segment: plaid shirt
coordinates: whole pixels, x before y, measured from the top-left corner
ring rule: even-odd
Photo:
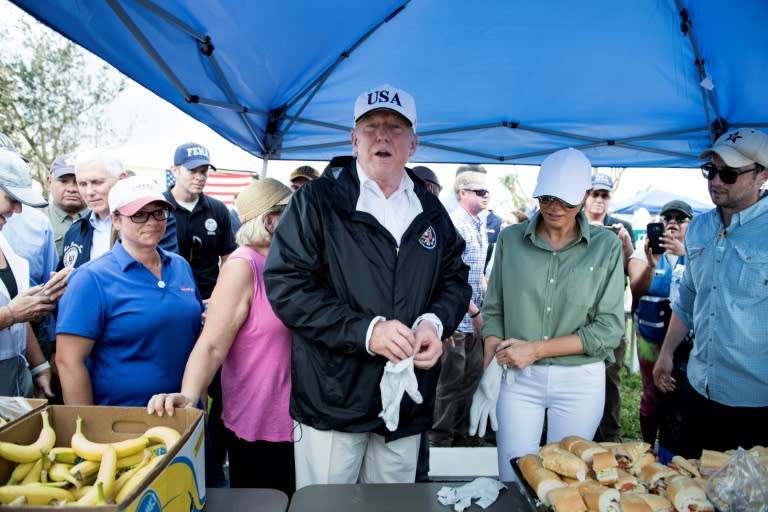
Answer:
[[[474,217],[461,207],[457,207],[451,214],[451,218],[457,230],[465,241],[466,246],[462,256],[463,262],[470,267],[468,283],[472,288],[472,300],[478,307],[482,306],[485,294],[483,288],[484,269],[488,247],[487,232],[485,218],[480,216]],[[463,332],[471,333],[473,329],[471,319],[466,313],[456,330]]]

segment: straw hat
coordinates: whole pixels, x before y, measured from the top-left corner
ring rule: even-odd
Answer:
[[[236,200],[236,206],[241,222],[245,223],[252,219],[256,218],[275,206],[287,204],[292,193],[291,189],[279,181],[272,178],[267,178],[263,179],[253,180],[249,186],[240,192]]]

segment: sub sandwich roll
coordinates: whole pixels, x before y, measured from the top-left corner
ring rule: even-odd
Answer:
[[[584,480],[589,470],[588,466],[584,461],[567,450],[561,449],[553,449],[542,455],[542,463],[544,467],[560,475],[580,480]]]
[[[529,454],[517,459],[517,464],[523,477],[536,494],[538,498],[544,505],[549,506],[551,505],[548,495],[553,489],[562,488],[566,486],[555,473],[543,467],[540,458],[533,454]]]
[[[620,469],[627,469],[635,463],[649,451],[651,447],[649,443],[641,441],[633,441],[614,445],[609,445],[609,449],[613,452],[617,459]]]
[[[636,493],[635,495],[647,503],[653,512],[675,512],[672,502],[670,500],[663,496],[647,493]]]
[[[586,485],[579,488],[585,504],[590,511],[601,512],[619,512],[619,507],[620,495],[619,491],[613,488],[608,488],[597,485]]]
[[[628,468],[626,468],[628,472],[636,476],[640,475],[641,471],[648,465],[656,462],[656,457],[651,453],[644,453],[637,458]]]
[[[674,455],[671,460],[671,466],[679,472],[684,476],[701,478],[701,474],[695,464],[689,461],[683,457],[678,455]]]
[[[652,508],[641,498],[637,496],[637,493],[622,495],[619,503],[621,512],[653,512]]]
[[[572,451],[572,447],[573,447],[575,443],[588,441],[588,440],[580,436],[572,435],[571,436],[567,436],[562,439],[559,444],[561,448],[568,451]]]
[[[586,512],[587,508],[577,488],[573,487],[562,487],[564,488],[553,489],[549,494],[552,506],[555,512]]]
[[[617,480],[612,486],[622,494],[626,493],[645,492],[646,488],[640,483],[636,476],[630,474],[624,471],[619,470]]]
[[[598,482],[603,485],[610,485],[616,482],[619,476],[618,471],[618,464],[613,453],[608,451],[594,454],[592,461],[592,469]]]
[[[674,478],[669,482],[666,491],[666,496],[672,503],[678,512],[714,512],[714,506],[707,498],[705,490],[696,482],[692,479],[687,477]]]
[[[584,440],[582,441],[578,441],[572,444],[569,451],[583,460],[588,464],[592,463],[592,459],[595,454],[608,452],[608,450],[596,442]]]
[[[675,477],[681,477],[680,473],[669,467],[657,462],[653,462],[644,467],[641,471],[639,477],[642,482],[646,485],[650,493],[657,494],[663,494],[667,487],[669,480]]]
[[[718,451],[703,449],[700,460],[700,471],[703,476],[710,476],[727,463],[730,457],[728,454]]]

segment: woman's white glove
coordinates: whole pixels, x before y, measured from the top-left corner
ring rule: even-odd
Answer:
[[[502,367],[494,356],[489,365],[485,370],[483,374],[478,388],[474,393],[470,409],[469,422],[469,435],[473,436],[477,434],[481,437],[485,435],[488,419],[490,417],[491,427],[495,432],[498,427],[498,423],[496,411],[496,407],[500,391],[503,372]]]

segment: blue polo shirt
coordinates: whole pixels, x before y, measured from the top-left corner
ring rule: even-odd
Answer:
[[[145,406],[154,393],[179,391],[187,359],[200,331],[203,306],[189,264],[181,257],[158,248],[162,261],[162,281],[158,280],[149,270],[128,254],[118,241],[112,250],[76,269],[70,277],[66,291],[60,302],[56,333],[74,335],[96,340],[88,361],[95,405]]]

